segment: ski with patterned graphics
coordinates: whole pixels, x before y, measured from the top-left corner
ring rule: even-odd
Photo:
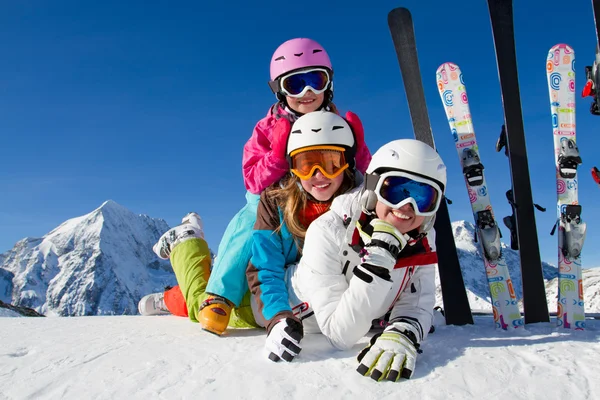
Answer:
[[[575,101],[575,53],[569,45],[557,44],[550,49],[546,62],[546,68],[550,98],[556,169],[557,201],[557,221],[552,231],[552,235],[558,225],[558,265],[559,271],[558,286],[557,322],[559,327],[581,330],[585,328],[585,322],[581,259],[581,252],[586,232],[586,225],[581,218],[582,207],[578,202],[578,186],[577,167],[582,162],[576,142]]]
[[[495,219],[479,153],[466,90],[461,70],[457,65],[449,62],[441,65],[437,70],[436,75],[437,85],[455,143],[457,151],[461,164],[476,226],[476,240],[480,245],[492,302],[495,325],[503,329],[523,327],[523,320],[520,313],[516,296],[507,265],[502,253],[500,238],[500,232]]]

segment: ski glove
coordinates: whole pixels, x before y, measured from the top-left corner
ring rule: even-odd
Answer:
[[[267,357],[271,360],[276,362],[282,359],[290,363],[296,355],[297,356],[301,350],[300,342],[303,337],[303,327],[301,322],[291,318],[286,318],[280,320],[274,325],[266,339],[265,349]]]
[[[364,376],[368,376],[377,381],[387,380],[396,382],[401,378],[411,379],[415,366],[417,354],[420,353],[419,346],[414,329],[410,324],[402,323],[394,323],[386,328],[383,332],[373,336],[368,346],[360,352],[357,358],[359,364],[357,371]]]
[[[272,138],[271,147],[273,155],[276,159],[282,160],[286,160],[287,152],[287,144],[288,138],[290,134],[291,128],[291,124],[289,120],[284,117],[280,117],[275,123],[272,134]]]
[[[379,276],[385,279],[389,280],[389,273],[394,267],[401,251],[407,243],[407,238],[392,225],[380,219],[373,219],[370,223],[363,227],[359,221],[357,221],[357,227],[362,240],[364,244],[364,249],[358,254],[361,256],[362,266]]]

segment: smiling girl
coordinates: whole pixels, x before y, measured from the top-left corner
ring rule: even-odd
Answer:
[[[247,203],[233,218],[227,227],[217,251],[217,255],[206,291],[213,296],[203,304],[199,320],[205,330],[219,335],[224,334],[232,307],[239,305],[248,288],[245,275],[245,271],[251,255],[253,226],[256,220],[259,195],[268,187],[283,178],[289,171],[286,149],[291,126],[299,117],[314,111],[337,111],[333,103],[333,68],[328,54],[320,44],[309,38],[295,38],[285,42],[276,49],[271,58],[269,86],[279,101],[269,109],[266,116],[257,123],[251,137],[244,146],[242,171],[247,192],[246,197]],[[364,172],[372,156],[364,141],[364,133],[359,118],[349,111],[345,117],[353,126],[357,126],[355,151],[357,171]],[[313,194],[325,191],[324,182],[315,182],[307,192]]]

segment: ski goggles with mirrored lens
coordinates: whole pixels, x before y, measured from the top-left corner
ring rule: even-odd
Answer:
[[[431,216],[436,212],[443,196],[442,190],[437,182],[399,171],[390,171],[380,175],[375,190],[378,200],[392,208],[397,209],[406,204],[412,204],[416,214],[424,216]]]
[[[303,180],[308,180],[313,176],[318,168],[326,178],[333,179],[340,175],[343,171],[349,167],[349,163],[345,160],[344,149],[336,146],[320,146],[308,150],[302,149],[294,151],[290,155],[292,163],[291,172]]]
[[[330,81],[330,77],[327,70],[320,68],[313,69],[296,72],[286,75],[279,79],[280,91],[287,96],[295,98],[302,98],[310,88],[315,94],[323,93],[329,87]]]

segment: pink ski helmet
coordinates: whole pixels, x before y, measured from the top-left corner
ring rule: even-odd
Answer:
[[[270,75],[272,82],[281,76],[292,71],[303,68],[312,67],[324,67],[331,71],[333,71],[330,59],[324,48],[314,40],[306,38],[296,38],[287,41],[280,45],[273,54],[270,66]]]

